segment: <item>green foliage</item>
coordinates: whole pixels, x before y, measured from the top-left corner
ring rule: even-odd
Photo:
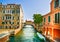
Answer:
[[[41,14],[35,14],[34,13],[33,18],[35,24],[39,24],[42,23],[43,19]]]

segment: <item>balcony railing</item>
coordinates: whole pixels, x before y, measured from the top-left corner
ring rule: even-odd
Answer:
[[[60,23],[57,22],[57,23],[54,21],[53,20],[54,25],[60,25]]]

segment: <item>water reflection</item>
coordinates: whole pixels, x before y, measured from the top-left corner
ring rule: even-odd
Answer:
[[[34,27],[30,25],[26,25],[20,32],[20,33],[13,37],[10,37],[10,41],[8,42],[40,42],[40,39],[34,35],[36,35],[36,32],[34,28],[32,28]]]
[[[15,38],[16,37],[12,36],[8,38],[10,39],[9,42],[15,42]]]

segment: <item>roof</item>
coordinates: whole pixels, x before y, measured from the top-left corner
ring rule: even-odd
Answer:
[[[44,15],[43,16],[43,17],[51,14],[51,12],[48,13]]]

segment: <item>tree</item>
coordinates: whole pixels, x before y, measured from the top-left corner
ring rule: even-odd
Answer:
[[[37,27],[38,29],[43,20],[43,18],[41,14],[34,14],[33,17],[34,23]]]

